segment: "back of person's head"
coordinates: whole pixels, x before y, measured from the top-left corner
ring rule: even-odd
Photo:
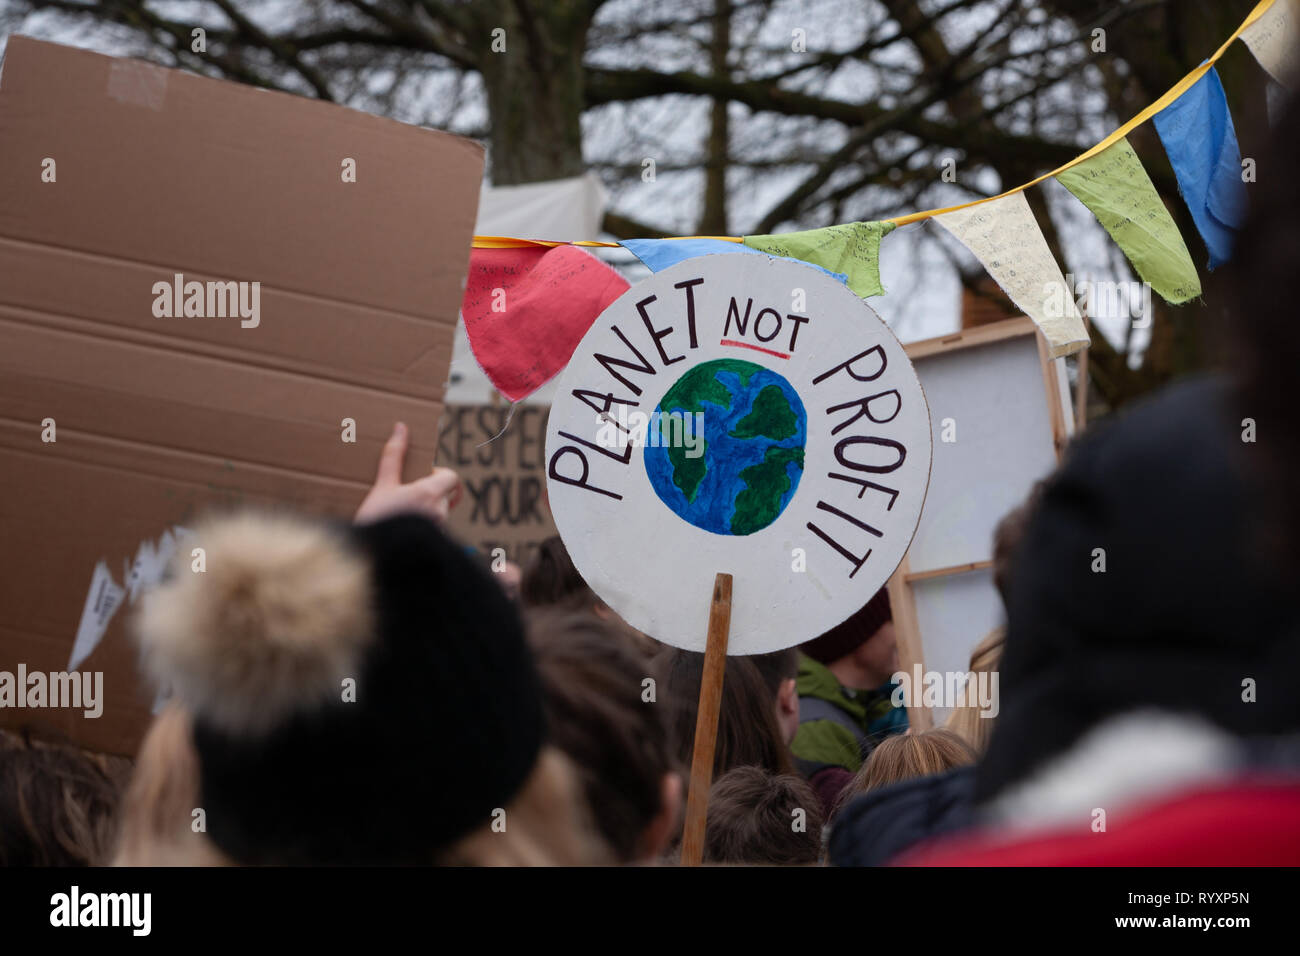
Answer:
[[[1135,404],[1110,421],[1093,425],[1072,444],[1060,468],[1048,479],[1013,560],[1004,655],[999,667],[999,714],[978,771],[977,800],[983,805],[1030,777],[1104,721],[1130,710],[1152,708],[1201,717],[1236,735],[1279,734],[1300,729],[1294,702],[1300,691],[1300,642],[1295,642],[1294,588],[1257,544],[1252,528],[1260,501],[1243,475],[1254,448],[1242,442],[1227,382],[1212,377],[1177,383]]]
[[[206,835],[206,811],[202,809],[199,756],[194,744],[190,717],[173,702],[157,716],[143,741],[123,804],[120,833],[113,864],[119,866],[231,866],[239,864]],[[603,846],[583,836],[584,816],[573,811],[581,797],[571,764],[555,750],[544,747],[533,770],[512,800],[499,813],[500,826],[483,826],[431,854],[425,862],[441,865],[488,866],[578,864],[606,862]]]
[[[876,747],[841,795],[841,806],[858,795],[914,778],[936,774],[958,767],[974,764],[977,758],[976,753],[960,736],[947,729],[934,729],[916,733],[889,736]]]
[[[118,784],[94,758],[70,746],[36,740],[27,735],[0,732],[0,866],[86,866],[107,864],[116,828],[119,793]]]
[[[726,661],[719,715],[713,774],[715,778],[738,766],[757,766],[778,774],[791,772],[793,767],[790,752],[778,725],[771,695],[758,667],[747,657],[729,656]],[[671,724],[678,762],[688,769],[692,762],[704,654],[666,647],[660,662],[671,712]]]
[[[800,713],[797,681],[800,653],[796,646],[772,652],[748,657],[754,664],[767,687],[774,710],[778,729],[788,746],[798,732]]]
[[[755,665],[773,697],[777,695],[783,685],[797,677],[799,662],[799,648],[795,646],[776,651],[749,656],[748,659]]]
[[[520,584],[520,599],[527,608],[558,607],[575,610],[597,606],[601,602],[578,571],[560,537],[555,534],[542,541],[525,565]]]
[[[957,734],[979,755],[986,750],[997,716],[989,716],[979,696],[978,674],[997,674],[1005,641],[1005,628],[995,628],[980,641],[971,652],[969,669],[970,681],[960,703],[952,709],[944,728]]]
[[[585,612],[550,608],[529,613],[529,637],[544,687],[549,740],[575,763],[593,820],[620,863],[656,858],[676,830],[681,788],[669,728],[668,705],[657,700],[658,675],[655,663],[623,624]]]
[[[442,862],[582,863],[604,859],[600,842],[583,826],[581,798],[568,759],[543,745],[545,726],[541,686],[516,611],[489,576],[427,518],[403,514],[366,525],[343,527],[286,515],[241,513],[205,522],[195,530],[195,543],[206,551],[206,570],[199,574],[178,558],[164,582],[145,596],[135,624],[147,673],[173,693],[172,707],[160,715],[140,755],[128,814],[139,823],[123,843],[123,862],[144,862],[152,858],[261,865],[399,864]],[[185,834],[193,808],[203,809],[205,851]]]
[[[775,774],[760,767],[744,766],[730,770],[714,782],[710,792],[703,859],[707,863],[774,865],[796,865],[817,864],[821,853],[822,814],[819,800],[808,783],[796,774]]]

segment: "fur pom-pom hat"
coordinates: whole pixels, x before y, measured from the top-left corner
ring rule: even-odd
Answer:
[[[145,671],[192,714],[208,837],[230,858],[244,864],[394,864],[431,862],[436,852],[484,825],[516,794],[536,763],[544,732],[540,686],[517,613],[499,586],[430,520],[406,514],[368,525],[345,527],[284,515],[241,513],[208,521],[197,528],[195,545],[205,550],[204,571],[192,571],[187,551],[161,585],[146,595],[135,623]]]

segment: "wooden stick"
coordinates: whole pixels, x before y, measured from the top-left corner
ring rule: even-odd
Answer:
[[[1089,377],[1089,349],[1085,348],[1078,353],[1077,360],[1077,371],[1075,404],[1076,420],[1075,428],[1076,434],[1084,429],[1087,419],[1087,408]],[[1085,328],[1089,327],[1088,319],[1085,312],[1084,318]]]
[[[983,569],[991,568],[993,563],[991,560],[982,560],[949,567],[938,568],[921,572],[910,572],[905,575],[905,580],[910,583],[917,581],[927,580],[935,577],[955,575]]]
[[[906,553],[901,563],[889,580],[887,586],[897,639],[900,669],[910,674],[914,665],[924,664],[924,650],[917,617],[914,588],[909,580],[911,574],[909,557]],[[931,729],[934,721],[932,712],[919,704],[908,707],[907,713],[909,724],[913,732]]]
[[[716,740],[729,636],[733,580],[731,574],[717,572],[710,612],[698,707],[690,782],[682,844],[681,864],[685,866],[699,866],[702,860],[707,817],[708,798],[712,780]]]

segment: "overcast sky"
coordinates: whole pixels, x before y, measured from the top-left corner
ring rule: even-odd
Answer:
[[[958,328],[961,288],[954,261],[976,267],[970,254],[935,224],[924,222],[899,228],[881,243],[881,273],[887,294],[868,301],[904,342],[946,334]],[[623,105],[584,117],[584,155],[590,162],[627,153],[628,128],[658,133],[637,146],[649,155],[681,156],[698,150],[707,132],[707,103],[677,97],[634,103],[637,116],[613,116]],[[1079,279],[1131,281],[1133,277],[1126,263],[1094,218],[1075,198],[1052,180],[1034,188],[1046,189],[1064,248],[1063,270]],[[661,171],[651,184],[634,175],[607,180],[614,209],[637,218],[686,232],[698,214],[703,178],[701,170]],[[129,52],[129,41],[112,27],[76,27],[54,13],[38,12],[25,17],[17,32],[112,54]],[[733,227],[743,229],[787,191],[800,173],[791,170],[790,177],[768,176],[733,194],[730,211]],[[457,89],[456,110],[441,124],[460,131],[482,129],[486,118],[474,77]],[[851,71],[839,71],[820,92],[860,99],[872,77]],[[445,78],[432,78],[403,109],[424,115],[431,103],[448,102],[449,90]],[[944,22],[956,41],[989,26],[977,11],[963,18],[954,16]],[[633,281],[647,273],[630,255],[620,250],[599,252]],[[627,16],[644,5],[643,0],[614,0],[602,10],[601,17]],[[1126,324],[1122,317],[1101,315],[1093,320],[1114,341],[1119,342]],[[1118,121],[1111,116],[1083,134],[1081,149],[1104,136]],[[973,185],[992,194],[1017,184],[999,182],[995,174],[986,170]],[[848,39],[858,35],[866,25],[844,22],[836,27]],[[777,16],[768,18],[766,28],[785,36],[789,27]],[[256,8],[258,17],[274,15],[282,0],[273,0]],[[600,51],[598,60],[618,63],[618,48]],[[195,8],[188,0],[177,0],[172,6],[181,14]],[[963,202],[969,196],[953,188],[949,202]],[[847,4],[838,10],[867,10],[867,4]],[[674,68],[671,59],[657,64],[662,69]],[[1138,332],[1137,343],[1143,345],[1145,333]],[[169,4],[154,5],[165,12]]]

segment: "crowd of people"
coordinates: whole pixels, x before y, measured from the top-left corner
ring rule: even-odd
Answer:
[[[975,641],[969,672],[999,675],[997,716],[971,699],[928,728],[897,701],[898,651],[889,596],[883,589],[832,631],[783,652],[726,660],[704,849],[707,864],[1300,864],[1300,625],[1291,588],[1300,564],[1300,428],[1285,400],[1300,332],[1275,299],[1300,255],[1300,187],[1292,176],[1261,174],[1231,277],[1233,366],[1222,375],[1179,384],[1088,430],[996,532],[994,573],[1007,624]],[[403,484],[406,431],[399,424],[384,451],[376,483],[349,525],[278,512],[219,515],[195,531],[207,553],[205,574],[179,569],[145,597],[133,628],[146,674],[170,695],[129,765],[21,733],[0,736],[0,864],[325,864],[612,865],[678,862],[704,660],[632,630],[588,587],[557,538],[544,542],[518,577],[495,572],[443,530],[460,485],[446,468]],[[1300,113],[1289,112],[1278,129],[1277,157],[1300,141]]]

